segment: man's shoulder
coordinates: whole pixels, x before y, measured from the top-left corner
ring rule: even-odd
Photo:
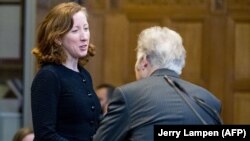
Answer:
[[[218,102],[220,101],[210,90],[203,86],[201,86],[198,84],[193,83],[188,81],[182,80],[180,81],[182,81],[181,84],[182,86],[183,84],[184,88],[187,92],[193,96],[201,97],[207,99],[216,100]]]
[[[202,91],[206,93],[211,93],[208,89],[200,85],[186,80],[180,79],[176,82],[180,83],[181,86],[187,89],[193,90],[191,89],[193,89]]]
[[[150,84],[150,80],[146,78],[144,79],[143,79],[131,82],[120,86],[117,88],[124,89],[139,89],[148,84]]]

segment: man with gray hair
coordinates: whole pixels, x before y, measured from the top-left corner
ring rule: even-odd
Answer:
[[[183,46],[181,36],[174,31],[166,27],[157,27],[147,28],[140,33],[137,46],[137,60],[135,65],[136,81],[116,88],[110,102],[107,113],[101,122],[96,134],[94,137],[94,141],[123,141],[127,140],[132,141],[154,141],[154,125],[206,125],[223,124],[220,115],[221,103],[216,97],[207,90],[201,87],[181,79],[180,75],[185,64],[186,51]]]

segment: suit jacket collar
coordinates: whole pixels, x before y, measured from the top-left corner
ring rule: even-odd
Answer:
[[[180,76],[175,72],[171,70],[163,68],[159,69],[158,69],[154,71],[151,75],[152,76],[162,76],[167,75],[168,76],[175,77],[179,78]]]

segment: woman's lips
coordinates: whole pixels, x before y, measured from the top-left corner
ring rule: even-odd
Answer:
[[[83,45],[79,47],[81,51],[82,50],[84,51],[87,50],[87,45]]]

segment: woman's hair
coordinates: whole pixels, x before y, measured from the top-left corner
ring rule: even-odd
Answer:
[[[69,32],[73,25],[73,21],[72,16],[76,13],[82,10],[87,17],[87,12],[85,8],[82,6],[74,2],[66,2],[58,5],[51,9],[41,24],[39,25],[37,33],[37,39],[36,46],[33,50],[32,48],[32,53],[34,54],[37,59],[39,66],[45,63],[52,63],[61,64],[66,61],[67,57],[66,54],[61,46],[61,45],[56,42],[59,38],[63,37],[67,32]],[[90,57],[95,55],[95,46],[92,44],[89,45],[88,53],[86,56],[79,59],[79,63],[80,65],[84,65],[88,62],[89,58]]]
[[[162,27],[156,26],[143,30],[139,35],[137,47],[137,60],[143,59],[141,58],[146,56],[148,60],[153,67],[160,68],[166,68],[174,71],[179,74],[181,74],[182,70],[183,66],[184,68],[185,62],[186,52],[182,44],[182,39],[180,35],[174,31],[166,27]]]
[[[22,141],[24,137],[30,134],[33,134],[33,130],[30,128],[22,128],[20,129],[16,132],[16,133],[13,138],[13,141]]]

